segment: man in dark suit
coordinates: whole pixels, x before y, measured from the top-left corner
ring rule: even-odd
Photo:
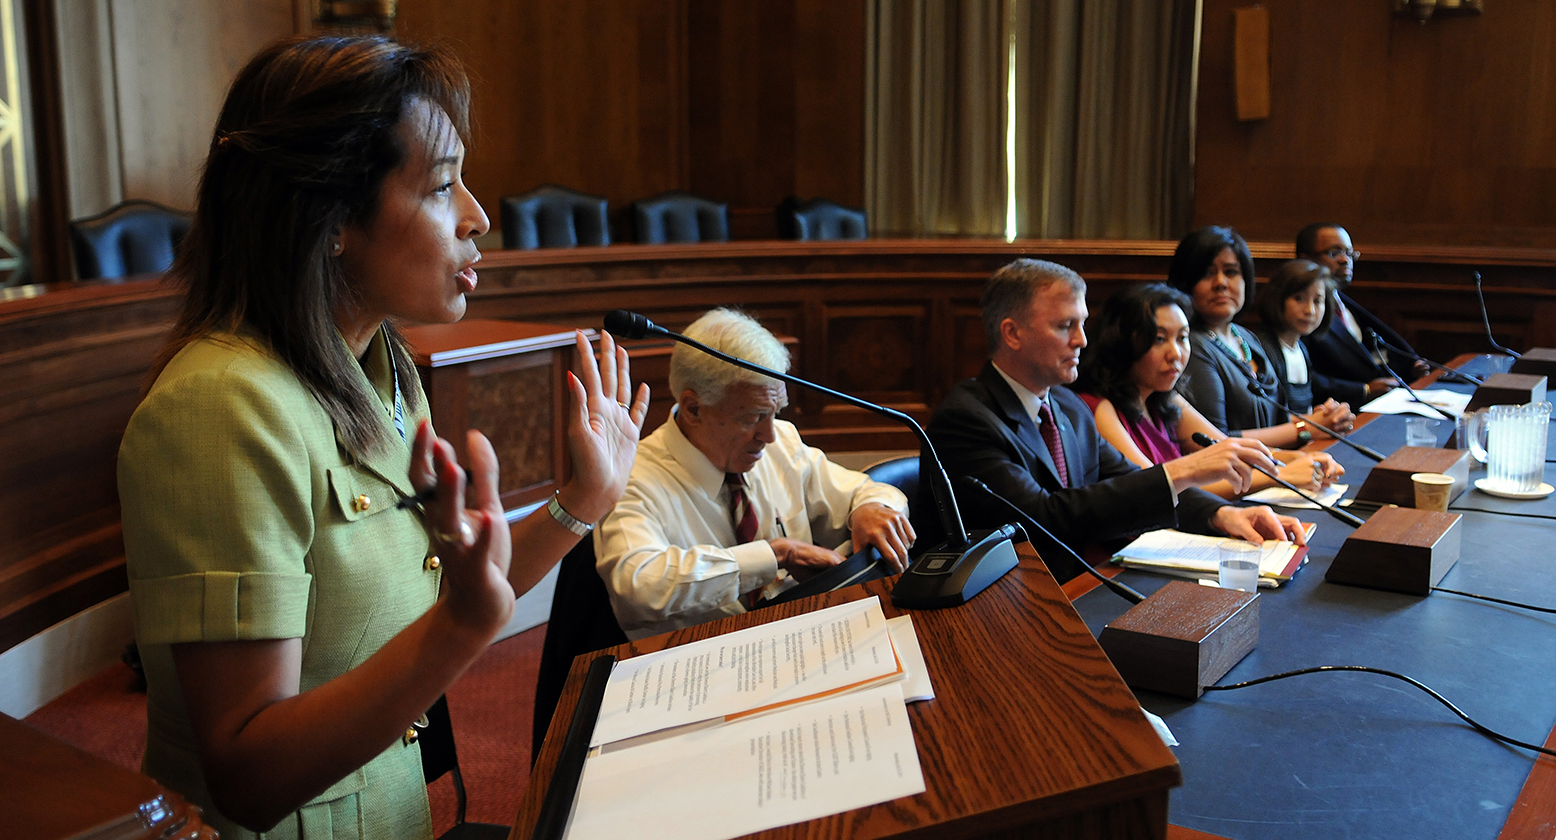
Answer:
[[[1294,518],[1277,516],[1267,507],[1238,507],[1197,487],[1223,478],[1241,490],[1249,487],[1252,462],[1272,471],[1276,467],[1262,443],[1237,437],[1167,463],[1141,471],[1100,436],[1088,406],[1062,385],[1075,381],[1080,350],[1085,346],[1085,283],[1074,271],[1054,263],[1022,259],[999,270],[988,280],[983,299],[983,318],[992,357],[976,378],[959,383],[935,412],[927,430],[950,476],[972,475],[1022,509],[1077,551],[1085,544],[1160,528],[1181,526],[1202,533],[1221,533],[1258,542],[1267,537],[1302,541],[1301,525]],[[1006,521],[992,507],[986,515],[969,504],[969,525],[990,528]],[[1062,582],[1082,571],[1062,561],[1049,566]]]
[[[1356,304],[1345,292],[1352,282],[1355,263],[1360,254],[1353,249],[1350,236],[1342,226],[1327,221],[1306,226],[1296,237],[1296,255],[1326,267],[1335,278],[1339,305],[1329,326],[1303,339],[1312,361],[1315,398],[1330,397],[1357,407],[1399,385],[1399,377],[1412,379],[1428,372],[1426,366],[1405,355],[1393,354],[1377,344],[1376,337],[1413,355],[1413,348],[1395,331],[1371,313]]]

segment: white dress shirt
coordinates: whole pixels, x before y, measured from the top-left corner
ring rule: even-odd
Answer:
[[[641,442],[625,493],[594,533],[597,569],[605,583],[616,618],[629,639],[637,639],[745,612],[739,597],[780,580],[776,556],[767,540],[784,537],[850,552],[848,514],[861,505],[877,502],[906,513],[908,501],[901,491],[831,462],[822,451],[805,445],[792,423],[774,420],[775,441],[764,448],[762,458],[744,476],[758,524],[756,540],[737,546],[724,473],[684,436],[673,416]]]

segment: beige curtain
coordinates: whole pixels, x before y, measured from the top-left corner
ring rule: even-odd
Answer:
[[[1011,26],[1017,46],[1017,161],[1016,202],[1019,235],[1049,238],[1128,238],[1177,239],[1185,232],[1192,206],[1192,140],[1194,41],[1199,0],[1040,0],[1014,3]]]
[[[1018,234],[1023,237],[1176,239],[1185,232],[1192,209],[1192,130],[1195,32],[1200,0],[996,0],[949,2],[875,0],[871,5],[867,87],[866,196],[874,230],[880,235],[1004,234],[1007,201],[1005,152],[1007,55],[1014,41],[1016,62],[1015,202]]]
[[[868,9],[866,104],[866,204],[873,234],[891,236],[996,235],[1003,234],[1007,191],[1005,157],[1006,0],[871,0]]]

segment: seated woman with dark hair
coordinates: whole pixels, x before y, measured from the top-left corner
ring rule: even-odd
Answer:
[[[1277,384],[1278,399],[1297,412],[1309,412],[1318,399],[1324,400],[1319,409],[1332,413],[1342,408],[1348,411],[1350,407],[1333,399],[1334,388],[1331,379],[1313,369],[1308,350],[1301,338],[1328,329],[1336,309],[1335,281],[1329,270],[1303,258],[1285,262],[1272,274],[1255,308],[1261,321],[1254,331],[1270,361]]]
[[[1074,389],[1093,410],[1100,434],[1130,460],[1145,469],[1202,448],[1191,439],[1197,431],[1215,440],[1225,437],[1175,390],[1192,353],[1186,312],[1191,305],[1187,296],[1163,284],[1155,283],[1127,288],[1110,298],[1092,324],[1092,339],[1083,352]],[[1327,454],[1271,449],[1271,454],[1283,465],[1278,473],[1283,480],[1308,490],[1321,489],[1344,472]],[[1229,499],[1237,495],[1225,481],[1204,488]],[[1251,491],[1272,487],[1273,482],[1263,474],[1254,476]]]
[[[1253,297],[1254,265],[1245,240],[1230,228],[1214,226],[1193,231],[1179,243],[1169,268],[1168,284],[1189,297],[1192,352],[1181,393],[1213,426],[1230,435],[1254,438],[1272,447],[1297,447],[1311,440],[1308,418],[1289,415],[1270,402],[1277,396],[1277,383],[1270,361],[1254,334],[1232,321]],[[1337,404],[1313,411],[1311,420],[1326,427],[1348,431],[1355,420],[1349,409]]]

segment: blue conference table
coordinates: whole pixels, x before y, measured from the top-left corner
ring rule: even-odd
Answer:
[[[1142,705],[1165,719],[1178,739],[1184,785],[1171,795],[1170,823],[1230,838],[1496,838],[1534,763],[1534,753],[1485,738],[1417,688],[1382,675],[1325,672],[1232,691],[1207,693],[1196,701],[1137,691]],[[1352,528],[1317,511],[1288,511],[1319,525],[1305,568],[1279,590],[1261,590],[1260,638],[1256,649],[1221,680],[1221,685],[1315,665],[1366,665],[1402,673],[1429,685],[1487,727],[1526,742],[1542,744],[1556,723],[1556,617],[1440,592],[1424,598],[1324,582],[1328,565]],[[1556,515],[1556,502],[1507,502],[1470,489],[1450,509],[1464,516],[1462,557],[1439,584],[1444,587],[1544,606],[1556,606],[1556,531],[1546,519]],[[1094,589],[1074,602],[1094,635],[1130,606],[1107,590]],[[1404,416],[1379,416],[1355,432],[1354,439],[1386,454],[1404,443]],[[1338,444],[1328,450],[1347,468],[1346,483],[1358,489],[1373,463]],[[1128,571],[1119,578],[1149,595],[1169,578]],[[1547,482],[1556,477],[1548,463]]]

